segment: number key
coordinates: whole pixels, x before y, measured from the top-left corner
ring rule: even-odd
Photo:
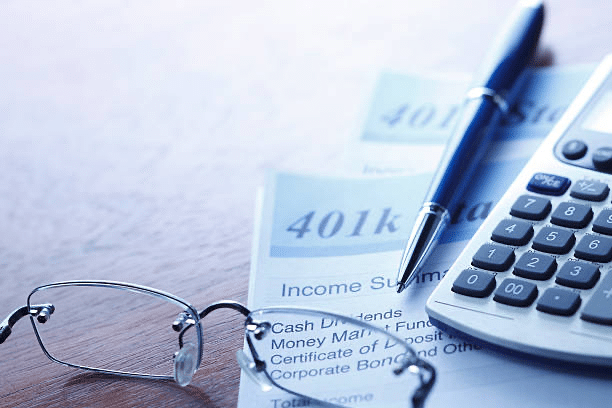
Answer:
[[[550,255],[532,252],[527,252],[521,256],[515,265],[513,274],[529,279],[540,280],[547,280],[554,274],[557,264],[554,258]]]
[[[534,234],[533,226],[527,222],[512,219],[514,220],[502,220],[495,229],[492,234],[491,240],[508,245],[516,245],[518,246],[527,244]]]
[[[593,217],[593,212],[590,206],[581,204],[567,202],[563,202],[556,208],[551,217],[551,222],[554,224],[570,228],[583,228],[587,226]]]
[[[612,235],[612,210],[606,209],[607,210],[602,210],[596,218],[593,224],[593,231],[604,234],[608,235]]]
[[[513,306],[527,307],[527,306],[531,305],[537,296],[538,291],[536,285],[532,283],[517,279],[507,278],[502,283],[499,288],[495,291],[494,300],[501,303]]]
[[[458,277],[453,284],[452,289],[453,292],[468,296],[481,298],[489,296],[495,288],[496,284],[494,275],[488,272],[466,269]]]
[[[573,288],[582,289],[589,289],[593,287],[600,277],[600,271],[596,264],[580,261],[568,261],[561,267],[555,278],[555,282],[561,285]]]
[[[536,236],[533,241],[532,247],[537,250],[550,253],[559,254],[564,254],[569,252],[575,243],[575,237],[572,231],[559,228],[551,227],[543,227]]]
[[[548,216],[552,208],[551,202],[546,198],[528,195],[524,195],[519,197],[510,210],[510,214],[516,217],[532,220],[542,220]]]
[[[581,239],[576,248],[575,255],[578,258],[595,262],[610,262],[612,259],[612,238],[598,235],[587,234]]]
[[[495,244],[483,244],[473,257],[472,261],[472,265],[480,268],[499,272],[508,270],[514,262],[515,258],[514,250],[511,248],[506,246]]]

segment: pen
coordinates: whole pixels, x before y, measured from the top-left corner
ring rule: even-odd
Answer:
[[[458,121],[449,140],[418,215],[406,247],[403,254],[397,277],[397,289],[398,293],[406,288],[424,263],[449,220],[454,203],[467,186],[494,133],[493,129],[501,114],[508,109],[508,103],[504,99],[533,55],[541,32],[544,16],[544,7],[541,1],[523,1],[519,3],[495,42],[476,77],[474,84],[468,92]]]

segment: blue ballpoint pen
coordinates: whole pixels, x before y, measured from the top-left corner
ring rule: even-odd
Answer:
[[[495,124],[508,106],[505,100],[515,82],[534,54],[542,28],[544,16],[544,7],[541,1],[521,1],[498,38],[481,68],[474,84],[468,92],[458,121],[454,128],[417,218],[401,261],[397,279],[397,289],[398,293],[406,288],[424,263],[449,220],[454,203],[468,184],[494,133]]]

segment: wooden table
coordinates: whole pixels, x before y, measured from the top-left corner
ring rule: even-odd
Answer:
[[[355,2],[308,1],[304,2],[184,2],[138,1],[130,2],[5,2],[0,8],[0,262],[0,315],[5,316],[24,303],[29,291],[38,284],[67,279],[110,279],[138,283],[170,291],[200,307],[224,297],[246,302],[256,191],[268,169],[328,170],[338,167],[347,142],[359,128],[378,74],[384,69],[403,72],[474,72],[501,23],[513,8],[514,0]],[[215,334],[213,350],[188,388],[169,383],[90,375],[49,361],[42,353],[27,321],[18,322],[11,337],[0,348],[0,406],[117,406],[121,405],[235,407],[240,373],[233,354],[242,345],[241,320],[235,313],[221,312],[207,318],[206,329]],[[612,2],[607,1],[549,1],[539,63],[558,65],[598,62],[611,49]]]

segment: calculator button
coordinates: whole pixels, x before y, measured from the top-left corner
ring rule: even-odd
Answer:
[[[570,192],[570,196],[580,199],[599,202],[605,200],[608,195],[610,190],[607,184],[601,182],[586,180],[581,180],[575,184]]]
[[[495,244],[483,244],[473,257],[472,261],[472,265],[480,268],[499,272],[508,270],[515,260],[515,255],[513,250],[511,247]]]
[[[547,199],[542,197],[524,195],[519,197],[510,210],[510,214],[516,217],[532,220],[542,220],[548,216],[552,208],[551,202]]]
[[[466,269],[459,276],[454,282],[451,290],[456,293],[468,296],[481,298],[489,296],[495,288],[496,284],[494,275],[488,272]]]
[[[518,246],[527,244],[533,236],[534,233],[533,226],[527,222],[518,220],[502,220],[495,229],[492,234],[491,240],[508,245],[516,245]]]
[[[563,195],[566,191],[571,183],[569,179],[564,177],[543,173],[536,173],[529,182],[527,186],[527,190],[537,193],[558,196]]]
[[[607,273],[595,292],[593,294],[590,299],[586,304],[582,311],[581,318],[584,320],[600,324],[612,325],[612,273]]]
[[[598,149],[593,153],[592,160],[595,167],[599,170],[608,171],[612,169],[612,147],[603,147]]]
[[[557,254],[567,254],[575,244],[575,237],[572,231],[554,227],[544,227],[539,232],[534,239],[532,245],[533,248],[540,251]]]
[[[593,231],[604,234],[608,235],[612,235],[612,210],[602,210],[596,218],[593,224]]]
[[[527,252],[520,257],[514,267],[514,274],[526,278],[537,280],[545,280],[550,279],[556,270],[557,264],[554,258],[550,255],[532,252]]]
[[[556,276],[555,281],[558,284],[572,288],[583,289],[588,289],[593,288],[600,276],[600,271],[597,265],[591,263],[580,261],[568,261],[563,264]]]
[[[597,262],[608,262],[612,260],[612,238],[598,235],[587,234],[582,238],[576,247],[575,254],[576,257],[582,259]]]
[[[577,140],[571,140],[564,145],[562,149],[562,155],[569,160],[576,160],[584,157],[587,151],[587,146],[584,142]]]
[[[570,316],[576,312],[581,303],[581,299],[579,295],[571,290],[552,287],[554,288],[548,288],[540,298],[536,306],[537,310],[548,313],[557,315]]]
[[[566,202],[564,202],[559,204],[551,216],[551,222],[554,224],[570,228],[584,228],[589,224],[593,217],[593,212],[590,206],[581,204]]]
[[[496,291],[493,299],[497,302],[509,305],[524,307],[531,305],[537,296],[538,291],[536,285],[532,283],[517,279],[509,278],[504,280]]]

